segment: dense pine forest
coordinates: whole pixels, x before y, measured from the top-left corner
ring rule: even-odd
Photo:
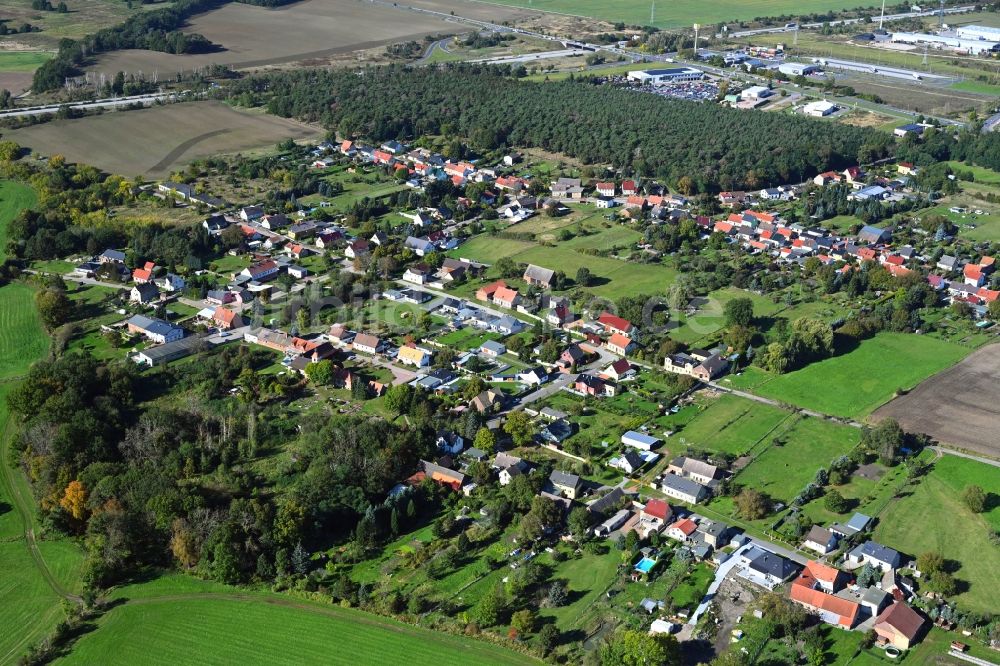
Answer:
[[[273,114],[322,122],[344,136],[362,136],[381,140],[433,134],[460,135],[482,150],[505,146],[535,146],[581,159],[587,163],[604,163],[676,184],[684,175],[691,179],[694,192],[760,187],[803,180],[820,171],[856,164],[861,151],[874,158],[888,151],[892,138],[868,129],[831,124],[782,114],[750,113],[704,104],[666,99],[613,87],[582,84],[574,81],[541,84],[522,81],[504,75],[501,69],[482,66],[456,66],[443,69],[379,68],[364,73],[304,70],[249,78],[235,85],[230,94],[244,104],[265,104]]]

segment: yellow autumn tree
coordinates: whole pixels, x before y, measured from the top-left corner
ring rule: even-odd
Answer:
[[[86,509],[87,491],[81,482],[77,480],[73,480],[66,486],[63,497],[60,501],[60,506],[70,514],[74,519],[83,520],[86,514]]]

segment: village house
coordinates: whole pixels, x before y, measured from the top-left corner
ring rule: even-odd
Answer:
[[[677,520],[666,529],[665,535],[670,538],[681,542],[685,542],[697,531],[697,524],[689,518],[685,518]]]
[[[124,252],[112,249],[107,249],[98,256],[98,264],[120,264],[125,262],[126,256]]]
[[[814,525],[803,540],[802,547],[812,550],[822,555],[826,555],[836,549],[838,540],[836,535],[828,529],[822,527],[818,525]]]
[[[421,285],[425,284],[428,280],[429,276],[429,268],[423,264],[416,264],[407,268],[402,277],[403,280],[414,284]]]
[[[264,210],[259,206],[249,206],[241,208],[239,216],[243,221],[248,222],[258,220],[264,216]]]
[[[493,357],[495,358],[506,353],[506,346],[501,342],[493,340],[486,340],[480,347],[480,352],[487,356]]]
[[[622,358],[614,362],[602,371],[602,376],[614,381],[621,381],[635,376],[636,370],[627,359]]]
[[[798,570],[795,564],[775,553],[765,550],[755,544],[741,554],[737,566],[738,575],[758,585],[770,590],[791,578]]]
[[[429,366],[432,358],[432,353],[425,349],[412,345],[404,345],[399,348],[397,359],[398,361],[405,364],[414,366],[419,368]]]
[[[664,369],[669,372],[691,376],[702,381],[709,381],[720,375],[728,366],[728,360],[721,354],[694,349],[687,353],[677,353],[664,357]]]
[[[262,281],[270,278],[276,275],[279,271],[279,266],[274,260],[265,260],[250,265],[239,274],[254,281]]]
[[[557,493],[571,500],[576,499],[581,485],[581,480],[579,476],[557,470],[553,470],[549,477],[549,481]]]
[[[555,273],[555,271],[530,264],[528,264],[523,276],[523,280],[529,285],[537,286],[544,289],[550,289]]]
[[[902,556],[893,549],[869,540],[855,547],[847,556],[848,562],[855,566],[861,566],[868,564],[883,571],[896,570],[902,566]]]
[[[383,348],[384,344],[377,336],[365,333],[360,333],[354,336],[352,343],[352,349],[368,354],[373,355],[379,352]]]
[[[890,645],[900,650],[907,650],[917,643],[926,623],[925,618],[902,601],[897,601],[879,614],[874,623],[873,628],[877,635],[879,642]]]
[[[134,285],[130,292],[129,298],[130,302],[141,304],[147,304],[159,298],[159,291],[156,285],[151,282],[145,282]]]
[[[507,309],[513,309],[522,301],[521,297],[517,289],[511,288],[505,285],[498,288],[494,293],[492,299],[492,303],[500,307]]]
[[[662,492],[670,498],[691,504],[696,504],[709,497],[711,493],[707,487],[697,482],[679,475],[668,473],[663,476],[660,488]]]
[[[368,241],[363,239],[356,239],[348,244],[344,252],[345,256],[350,259],[357,259],[363,257],[368,256],[370,252]]]
[[[558,199],[582,199],[584,190],[582,186],[580,178],[559,178],[558,180],[551,183],[551,190],[552,196]]]
[[[175,292],[183,290],[185,286],[185,282],[184,279],[177,275],[172,273],[168,273],[154,282],[159,289],[164,292]]]
[[[643,466],[645,462],[640,455],[635,451],[630,449],[617,456],[612,458],[608,463],[609,466],[620,470],[626,474],[632,474]]]
[[[478,300],[486,302],[492,301],[494,294],[500,289],[506,287],[506,282],[503,280],[498,280],[479,288],[476,292],[475,297]]]
[[[181,339],[185,334],[184,329],[161,319],[149,317],[142,315],[135,315],[127,321],[127,331],[132,334],[140,334],[156,343],[162,344]]]
[[[570,345],[564,350],[561,353],[557,363],[558,368],[563,372],[570,372],[581,362],[587,357],[580,345],[575,343]]]
[[[633,353],[637,347],[636,343],[632,339],[625,335],[615,332],[610,337],[605,343],[606,348],[613,353],[623,356]]]
[[[212,322],[222,330],[230,330],[234,328],[239,328],[245,325],[243,318],[238,312],[221,306],[217,306],[212,313]]]
[[[716,466],[694,458],[680,456],[671,461],[667,472],[688,478],[704,485],[708,485],[723,477],[722,471]]]
[[[789,591],[789,598],[818,616],[822,621],[848,630],[853,628],[860,618],[861,605],[857,602],[834,595],[835,589],[824,589],[825,584],[818,580],[818,575],[829,579],[829,572],[832,568],[810,560],[797,578],[793,581]]]
[[[482,414],[493,412],[496,407],[504,402],[505,397],[503,392],[499,389],[490,388],[480,393],[471,400],[470,405],[478,412]]]
[[[596,321],[610,334],[617,333],[624,336],[629,336],[635,331],[635,327],[627,320],[607,312],[603,312]]]
[[[137,284],[142,284],[153,281],[156,268],[156,263],[147,261],[144,264],[142,268],[137,268],[132,271],[132,279]]]
[[[665,528],[667,523],[671,518],[673,513],[671,508],[665,501],[653,498],[648,500],[646,504],[639,512],[639,520],[636,529],[640,537],[644,538],[648,538],[650,534],[661,532]]]
[[[573,386],[575,391],[584,395],[598,397],[602,396],[613,397],[616,393],[616,388],[614,384],[609,383],[594,375],[586,373],[581,373],[577,378]]]
[[[616,186],[614,182],[599,182],[595,185],[595,189],[598,194],[605,197],[614,197],[616,190]]]

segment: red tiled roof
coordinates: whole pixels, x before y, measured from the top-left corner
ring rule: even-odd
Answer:
[[[648,515],[665,521],[671,513],[671,510],[668,504],[662,500],[658,499],[649,499],[642,512]]]
[[[616,332],[608,339],[608,345],[623,349],[627,349],[628,346],[632,344],[632,339],[617,332]]]
[[[827,593],[804,584],[799,584],[797,580],[791,587],[789,595],[792,600],[838,616],[838,623],[846,628],[852,627],[860,609],[859,604]]]
[[[631,323],[627,320],[607,312],[603,312],[599,317],[597,322],[606,328],[613,328],[622,331],[627,331],[632,327]]]
[[[509,288],[504,285],[497,289],[494,294],[494,299],[502,302],[509,303],[513,301],[518,295],[517,289]]]
[[[899,633],[912,640],[916,637],[924,623],[924,618],[906,604],[901,602],[897,602],[884,610],[875,620],[875,627],[883,623],[887,624]]]
[[[981,279],[983,274],[982,272],[982,268],[980,265],[972,264],[966,264],[963,271],[965,277],[971,279]]]
[[[684,518],[673,523],[670,527],[670,529],[676,528],[677,529],[687,536],[693,533],[697,529],[697,525],[693,521],[688,518]]]

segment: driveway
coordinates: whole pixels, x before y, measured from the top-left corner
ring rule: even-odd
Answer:
[[[720,565],[716,573],[715,578],[711,584],[701,602],[695,611],[690,617],[687,624],[692,626],[696,625],[699,618],[708,608],[711,603],[714,599],[719,588],[730,572],[738,564],[739,556],[752,547],[753,543],[747,543],[732,553],[729,559]]]

